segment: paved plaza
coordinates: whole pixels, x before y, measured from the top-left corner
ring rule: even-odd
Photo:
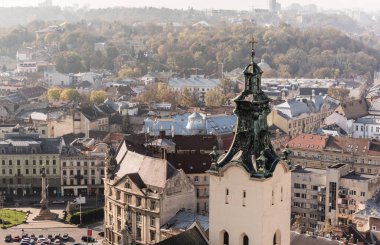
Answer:
[[[23,232],[29,234],[29,235],[33,234],[37,236],[41,234],[46,237],[50,234],[61,234],[68,233],[70,237],[70,241],[61,244],[72,244],[76,243],[87,244],[81,241],[81,237],[87,235],[87,228],[78,228],[77,226],[69,224],[62,222],[63,212],[64,208],[51,209],[52,212],[59,214],[59,219],[56,221],[34,221],[33,219],[39,212],[39,208],[27,207],[14,209],[26,212],[29,211],[31,212],[27,219],[27,223],[23,224],[7,229],[0,229],[0,244],[5,244],[4,239],[7,234],[11,234],[13,237],[17,235],[21,236]],[[102,244],[102,238],[98,234],[102,229],[102,222],[99,223],[88,227],[92,229],[92,236],[96,239],[96,243],[87,243],[90,244]],[[12,244],[20,244],[14,242]]]

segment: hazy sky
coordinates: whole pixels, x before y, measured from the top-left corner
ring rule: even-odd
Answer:
[[[258,8],[268,8],[268,0],[191,0],[184,1],[174,0],[53,0],[53,5],[71,6],[77,3],[80,7],[84,5],[88,5],[94,8],[98,8],[118,6],[135,7],[142,7],[147,6],[185,9],[190,6],[196,9],[212,8],[217,9],[237,9],[241,10],[246,9],[250,9],[252,5]],[[332,8],[336,9],[349,8],[359,8],[371,11],[380,10],[380,0],[278,0],[284,7],[294,2],[300,3],[301,5],[313,3],[324,9]],[[0,0],[0,7],[19,6],[35,6],[44,0]]]

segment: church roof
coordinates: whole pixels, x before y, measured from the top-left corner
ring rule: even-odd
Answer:
[[[312,236],[304,234],[300,234],[296,232],[291,232],[290,237],[290,245],[336,245],[341,245],[342,243],[336,240],[332,240],[327,238],[316,236]]]

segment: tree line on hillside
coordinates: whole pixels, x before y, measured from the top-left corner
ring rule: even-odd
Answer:
[[[360,74],[366,74],[378,68],[380,43],[369,47],[359,41],[353,39],[336,29],[318,28],[309,28],[299,29],[284,24],[277,27],[264,27],[250,24],[244,25],[223,24],[204,27],[196,27],[188,26],[180,28],[170,27],[165,28],[151,24],[139,26],[126,25],[119,22],[112,23],[106,22],[89,23],[83,20],[79,22],[66,24],[63,32],[48,34],[43,42],[50,43],[58,43],[59,47],[58,51],[53,54],[52,60],[56,62],[58,71],[66,73],[88,71],[92,69],[114,69],[115,59],[118,55],[123,55],[127,61],[119,74],[120,79],[130,76],[139,76],[151,71],[171,70],[183,75],[193,74],[195,70],[200,73],[212,76],[216,74],[218,63],[223,63],[225,71],[230,71],[238,67],[243,68],[249,60],[250,46],[248,42],[253,35],[258,41],[256,52],[257,61],[263,58],[273,69],[269,72],[263,74],[267,77],[315,77],[321,78],[350,77]],[[19,27],[0,36],[0,55],[10,55],[14,48],[33,44],[33,32],[45,24],[35,22],[26,27]],[[107,42],[107,49],[103,52],[94,50],[95,42]]]

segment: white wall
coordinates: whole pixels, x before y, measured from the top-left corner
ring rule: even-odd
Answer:
[[[266,179],[251,179],[246,171],[241,167],[237,165],[228,167],[224,171],[222,176],[210,174],[210,212],[209,219],[210,229],[209,233],[210,240],[210,244],[215,245],[223,244],[223,231],[229,232],[229,244],[241,244],[244,234],[248,235],[250,245],[272,245],[274,234],[278,229],[281,233],[281,244],[286,245],[290,244],[290,214],[291,176],[284,163],[280,163],[276,168],[273,177]],[[227,187],[229,191],[228,200],[228,205],[226,202],[226,191]],[[243,191],[246,191],[246,197],[243,201]],[[272,190],[275,194],[272,200]]]

